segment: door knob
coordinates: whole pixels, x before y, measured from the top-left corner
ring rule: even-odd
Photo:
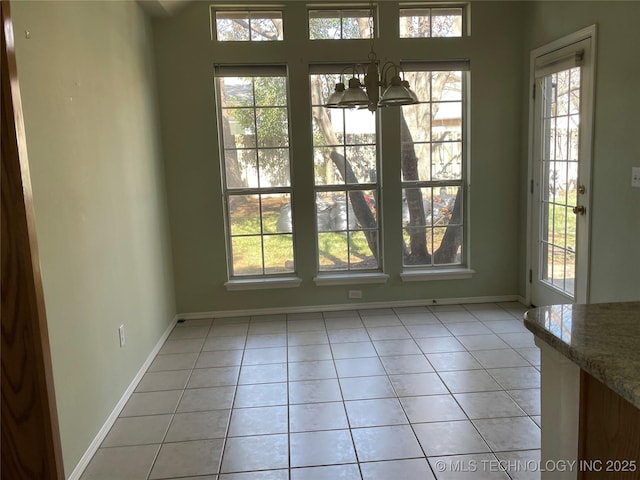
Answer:
[[[579,205],[572,208],[574,214],[576,214],[585,215],[586,211],[586,209],[584,205]]]

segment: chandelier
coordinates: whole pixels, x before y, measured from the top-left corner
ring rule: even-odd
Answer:
[[[380,73],[378,66],[377,56],[374,49],[373,12],[373,4],[371,0],[369,18],[370,50],[368,57],[368,64],[365,68],[362,64],[346,67],[340,74],[340,82],[336,83],[334,91],[329,97],[324,106],[328,108],[356,108],[361,109],[366,108],[370,111],[374,112],[380,107],[408,105],[420,102],[417,95],[410,87],[409,83],[404,77],[404,72],[399,64],[389,61],[384,64]],[[343,79],[344,73],[351,73],[347,89]]]

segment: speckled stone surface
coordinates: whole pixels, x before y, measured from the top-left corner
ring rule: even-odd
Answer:
[[[537,336],[561,353],[573,361],[581,368],[640,409],[640,302],[617,303],[582,305],[557,305],[532,309],[525,313],[525,326]]]

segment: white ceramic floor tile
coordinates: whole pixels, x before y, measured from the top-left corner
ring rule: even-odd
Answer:
[[[462,371],[439,372],[440,377],[447,387],[453,393],[460,393],[502,390],[502,387],[484,370],[461,370]]]
[[[345,429],[349,427],[343,402],[330,402],[328,403],[318,403],[295,405],[289,406],[290,430],[292,433],[313,431],[326,430]]]
[[[175,390],[171,391],[149,392],[133,393],[120,414],[121,417],[140,416],[162,414],[169,414],[174,412],[183,393],[183,390]]]
[[[415,424],[413,427],[420,443],[427,456],[438,456],[483,453],[491,451],[486,443],[471,422],[467,420],[462,421],[427,423]]]
[[[470,419],[477,419],[501,417],[512,417],[526,415],[507,393],[503,391],[496,391],[494,392],[482,392],[472,393],[454,394],[455,398]]]
[[[223,443],[223,439],[215,439],[173,443],[164,443],[161,448],[149,477],[150,480],[189,476],[204,475],[209,475],[217,473],[219,465],[219,461]]]
[[[118,418],[101,445],[103,447],[126,446],[152,444],[160,444],[163,440],[172,418],[172,415],[149,415],[151,416],[131,417],[124,417]]]
[[[379,426],[409,424],[409,423],[402,407],[397,398],[387,398],[383,399],[378,399],[349,401],[345,402],[349,423],[351,428],[369,427]]]
[[[358,460],[362,462],[386,460],[392,460],[423,457],[424,455],[411,427],[407,425],[398,425],[396,426],[390,426],[352,429],[352,433],[357,452]]]
[[[507,451],[536,449],[540,449],[540,428],[528,417],[519,417],[515,418],[494,418],[473,420],[474,424],[493,451]]]
[[[386,461],[362,463],[361,466],[363,480],[389,480],[393,479],[412,480],[435,480],[427,461],[424,457],[418,459],[394,460]]]
[[[269,435],[228,438],[225,446],[221,469],[221,473],[226,473],[259,470],[269,470],[280,469],[289,467],[289,446],[288,437],[285,433],[284,435]]]
[[[199,440],[221,438],[225,438],[230,412],[229,410],[216,410],[211,411],[184,413],[175,414],[164,442],[180,442],[192,440]]]
[[[272,434],[288,433],[288,408],[285,406],[269,406],[267,407],[237,408],[233,410],[228,432],[228,437],[245,436],[252,436]]]
[[[325,431],[298,433],[292,433],[290,436],[290,449],[291,467],[301,467],[316,466],[351,463],[355,462],[356,458],[352,440],[349,430],[333,430],[329,431]]]
[[[146,480],[160,445],[145,445],[143,446],[132,446],[122,447],[100,448],[91,460],[80,480]]]
[[[451,395],[427,395],[429,396],[405,397],[400,399],[403,406],[409,419],[412,423],[431,422],[439,422],[457,420],[466,420],[467,418],[465,414]]]

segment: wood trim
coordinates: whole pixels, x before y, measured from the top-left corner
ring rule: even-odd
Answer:
[[[22,107],[16,68],[13,29],[8,1],[2,0],[0,5],[2,18],[1,57],[2,122],[1,131],[1,329],[1,442],[1,469],[3,478],[19,479],[58,480],[64,479],[64,475],[43,291],[40,271],[30,177],[28,165]]]
[[[578,458],[581,463],[578,480],[640,480],[640,410],[586,372],[581,369],[580,390],[580,416]]]

